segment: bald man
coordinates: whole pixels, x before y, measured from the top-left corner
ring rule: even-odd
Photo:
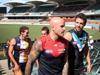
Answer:
[[[62,70],[66,61],[66,58],[68,46],[68,41],[63,38],[62,36],[64,35],[65,27],[65,22],[62,18],[58,17],[54,17],[52,18],[51,18],[49,22],[51,27],[50,34],[49,32],[48,36],[45,37],[45,40],[39,39],[41,40],[38,40],[34,43],[30,53],[26,67],[25,75],[30,75],[31,63],[35,61],[37,58],[39,62],[38,75],[62,75]]]

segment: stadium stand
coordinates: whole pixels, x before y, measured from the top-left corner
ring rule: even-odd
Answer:
[[[49,12],[53,11],[56,7],[56,5],[52,4],[45,4],[41,5],[35,9],[33,9],[29,12]]]
[[[0,6],[0,20],[4,18],[4,14],[8,13],[7,12],[7,8],[3,6]]]
[[[31,7],[26,7],[20,6],[22,7],[14,7],[7,13],[24,13],[28,11]]]
[[[2,7],[1,5],[0,9],[0,13],[7,13],[7,8],[6,7]]]
[[[80,12],[87,14],[85,15],[100,15],[100,2],[96,2],[95,4],[91,5],[85,9]]]
[[[10,19],[13,19],[17,17],[19,19],[24,19],[22,17],[29,19],[36,17],[47,17],[49,13],[55,9],[57,5],[53,3],[44,2],[38,1],[30,1],[28,2],[24,3],[26,4],[21,3],[17,4],[19,3],[10,2],[12,3],[5,3],[9,5],[9,6],[13,6],[12,7],[10,10],[5,16],[6,17]]]
[[[88,7],[89,5],[87,1],[75,1],[73,2],[69,2],[65,3],[61,6],[60,6],[56,9],[54,11],[52,15],[56,15],[67,16],[75,16],[76,13],[81,11],[83,9]],[[59,13],[60,13],[60,14],[59,15]]]

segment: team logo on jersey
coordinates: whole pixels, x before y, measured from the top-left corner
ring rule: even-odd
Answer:
[[[20,43],[20,49],[24,49],[28,48],[29,44],[28,42],[22,40]]]
[[[53,50],[48,50],[50,49],[44,51],[46,52],[44,53],[51,54],[53,53]]]
[[[77,41],[75,41],[74,40],[73,45],[77,45]]]

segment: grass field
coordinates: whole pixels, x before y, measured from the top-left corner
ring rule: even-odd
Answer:
[[[1,24],[0,27],[0,43],[2,43],[6,41],[6,40],[16,36],[19,34],[19,28],[23,25],[16,25],[12,24],[14,25]],[[31,39],[34,40],[35,37],[39,37],[41,33],[40,32],[40,31],[43,26],[44,25],[26,25],[29,27],[30,33],[31,34],[29,34]],[[100,39],[100,32],[95,30],[85,29],[88,33],[89,31],[89,34],[93,36],[93,39]],[[72,29],[70,27],[66,27],[67,30]],[[48,25],[48,27],[49,27],[49,26]]]

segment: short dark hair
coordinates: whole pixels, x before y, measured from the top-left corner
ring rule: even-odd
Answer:
[[[23,30],[28,30],[30,29],[26,26],[21,26],[20,29],[20,33],[23,32],[25,31]]]
[[[76,19],[76,18],[80,18],[84,20],[84,26],[86,24],[87,20],[87,18],[85,14],[81,13],[80,12],[77,16],[76,14],[75,21]]]
[[[48,35],[49,33],[49,28],[45,26],[40,30],[42,31],[46,31]]]

